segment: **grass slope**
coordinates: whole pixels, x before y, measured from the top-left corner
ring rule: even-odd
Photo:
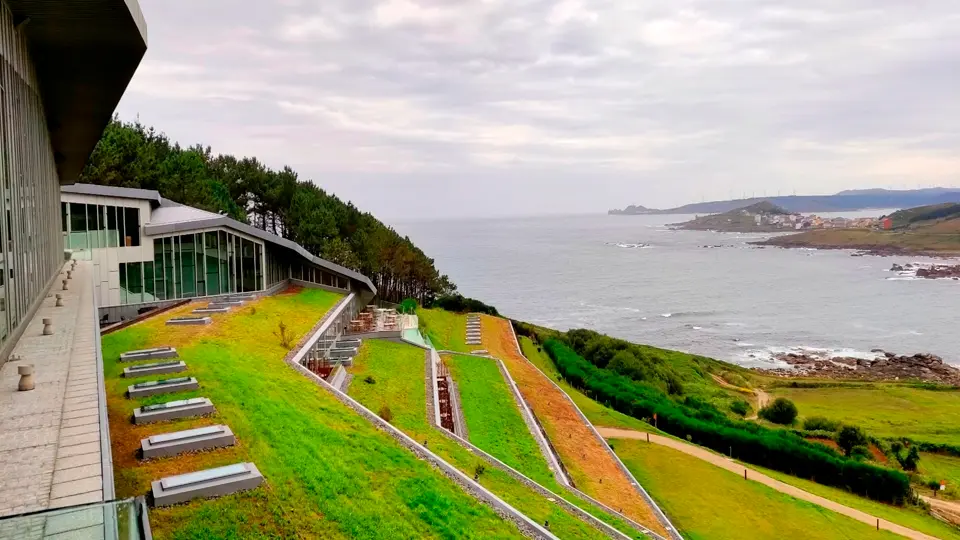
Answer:
[[[946,481],[947,486],[945,491],[941,492],[937,496],[945,496],[949,498],[956,499],[960,498],[960,457],[922,452],[919,467],[919,472],[926,478],[930,480],[941,481]],[[921,494],[932,495],[931,490],[917,487],[917,489]]]
[[[782,482],[792,485],[811,493],[878,517],[891,523],[895,523],[939,538],[960,540],[960,530],[936,519],[920,508],[915,506],[896,507],[861,497],[841,489],[831,487],[795,477],[776,471],[752,465],[748,466]]]
[[[482,461],[465,449],[430,427],[426,419],[426,391],[424,377],[425,359],[423,350],[412,346],[376,340],[367,340],[350,371],[356,376],[349,388],[349,394],[375,413],[385,405],[390,407],[393,414],[393,424],[415,439],[426,443],[428,448],[462,471],[472,476]],[[480,483],[532,519],[540,523],[549,523],[549,529],[561,538],[603,538],[602,534],[505,473],[492,467],[488,467],[479,478]],[[641,537],[614,518],[605,515],[601,518],[634,537]],[[364,381],[369,375],[375,382],[371,384]]]
[[[444,359],[459,389],[470,441],[477,446],[542,485],[550,487],[554,485],[554,478],[539,447],[527,428],[511,392],[495,361],[481,358],[462,356],[446,356]]]
[[[793,401],[797,406],[801,417],[822,416],[862,427],[870,434],[877,437],[909,437],[916,440],[960,445],[960,391],[937,391],[892,384],[872,384],[860,387],[850,386],[819,388],[774,388],[769,391],[775,397],[785,397]]]
[[[875,530],[869,526],[807,502],[801,501],[754,482],[744,481],[741,477],[670,448],[631,440],[614,440],[614,447],[624,462],[646,489],[662,506],[685,538],[718,540],[803,538],[834,539],[899,538],[892,533]]]
[[[833,248],[846,249],[882,249],[892,251],[901,251],[905,253],[960,253],[960,235],[958,229],[959,220],[952,220],[927,227],[902,231],[878,231],[862,229],[819,229],[796,234],[769,239],[762,244],[790,247]]]
[[[458,314],[440,309],[420,309],[416,310],[422,334],[428,338],[438,350],[448,350],[462,352],[470,352],[477,349],[482,349],[482,347],[466,346],[466,314]]]
[[[255,462],[267,480],[262,488],[216,499],[151,510],[152,529],[158,539],[271,538],[390,538],[519,537],[515,527],[462,491],[459,487],[281,361],[287,352],[273,334],[281,320],[299,339],[340,297],[317,289],[267,298],[227,314],[214,316],[214,324],[203,327],[165,327],[164,320],[190,312],[196,305],[187,306],[102,338],[117,491],[120,498],[148,493],[150,481],[165,476],[243,461]],[[122,351],[164,345],[176,346],[189,368],[185,375],[197,376],[202,390],[130,401],[123,396],[130,379],[119,378],[124,366],[116,361]],[[141,437],[216,423],[228,424],[239,439],[236,447],[143,462],[135,458]],[[218,411],[213,417],[139,426],[130,424],[131,411],[139,405],[198,396],[210,397]]]

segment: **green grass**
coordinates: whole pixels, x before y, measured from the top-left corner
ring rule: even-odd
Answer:
[[[444,359],[460,391],[461,401],[470,441],[477,446],[542,485],[549,486],[553,484],[554,478],[540,449],[527,427],[512,394],[495,361],[481,358],[462,356],[449,356]]]
[[[462,352],[470,352],[478,347],[466,345],[466,314],[458,314],[440,309],[429,309],[419,308],[417,313],[421,330],[424,336],[429,338],[438,350],[448,350]]]
[[[350,371],[356,376],[348,389],[349,394],[375,413],[385,405],[389,406],[393,414],[393,424],[418,441],[426,443],[429,449],[468,475],[474,476],[477,465],[485,463],[464,448],[441,434],[429,425],[426,419],[426,392],[424,378],[424,350],[407,345],[375,340],[367,340]],[[549,522],[551,531],[562,538],[603,538],[603,534],[567,512],[504,472],[488,465],[479,479],[479,483],[538,523]],[[615,517],[603,514],[581,504],[589,512],[633,537],[642,537]],[[544,486],[558,494],[558,488],[551,477],[551,483]],[[368,375],[374,378],[374,384],[363,382]]]
[[[614,446],[618,454],[637,479],[661,506],[685,538],[719,540],[804,538],[839,539],[900,538],[894,534],[874,528],[813,504],[793,498],[758,483],[743,480],[740,476],[670,448],[633,440],[614,440]]]
[[[165,476],[243,461],[253,461],[264,475],[266,483],[258,489],[211,500],[200,500],[173,507],[152,509],[149,516],[157,539],[272,538],[398,538],[521,537],[516,528],[464,492],[461,488],[281,361],[287,352],[273,334],[281,320],[299,338],[340,298],[336,295],[311,289],[297,294],[265,298],[230,314],[215,316],[214,324],[204,327],[165,327],[162,321],[193,308],[184,308],[103,337],[103,352],[118,497],[147,494],[150,481]],[[201,391],[154,397],[143,401],[125,399],[123,393],[130,381],[119,377],[124,366],[116,362],[119,353],[129,350],[174,344],[189,367],[185,374],[199,378]],[[140,463],[135,456],[141,437],[214,423],[226,424],[237,434],[235,447]],[[198,396],[210,397],[218,411],[212,418],[186,420],[135,427],[129,421],[133,408],[143,404]]]
[[[960,539],[960,530],[938,520],[919,507],[912,506],[896,507],[861,497],[844,490],[827,486],[811,481],[797,478],[784,473],[748,464],[749,467],[787,484],[797,487],[811,493],[878,517],[891,523],[895,523],[939,538],[950,539]]]
[[[809,389],[773,388],[770,393],[775,397],[785,397],[793,401],[797,406],[801,417],[822,416],[864,428],[871,435],[877,437],[907,437],[922,441],[960,445],[960,392],[927,390],[913,387],[890,384],[872,384],[864,387],[813,388]]]

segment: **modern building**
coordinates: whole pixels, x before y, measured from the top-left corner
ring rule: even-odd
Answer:
[[[4,361],[60,269],[64,259],[63,240],[55,220],[50,220],[59,207],[59,185],[75,182],[146,51],[146,25],[136,0],[78,0],[57,3],[46,0],[1,0],[0,9],[0,193],[0,364]]]
[[[179,204],[162,197],[155,191],[83,184],[61,187],[61,221],[64,246],[74,258],[92,260],[97,299],[102,322],[113,322],[134,317],[141,312],[179,300],[244,293],[264,293],[280,288],[291,282],[342,292],[356,292],[360,298],[371,299],[377,291],[368,278],[354,271],[314,256],[296,243],[224,216]]]

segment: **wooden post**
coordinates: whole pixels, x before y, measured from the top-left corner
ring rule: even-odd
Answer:
[[[877,522],[877,529],[879,532],[880,528],[880,521],[878,517]]]
[[[747,469],[745,469],[744,472],[744,479],[747,480]]]
[[[650,434],[648,433],[646,435],[647,441],[649,444],[650,440]]]

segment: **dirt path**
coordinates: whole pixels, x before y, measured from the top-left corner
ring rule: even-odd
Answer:
[[[661,535],[667,536],[666,530],[604,445],[581,418],[569,398],[517,350],[509,320],[483,315],[481,319],[482,343],[491,355],[503,361],[526,401],[542,424],[556,450],[578,489],[631,518]]]
[[[715,374],[711,374],[711,377],[721,386],[741,393],[750,394],[754,394],[757,402],[755,412],[750,416],[745,418],[748,420],[754,420],[758,419],[758,411],[769,404],[771,400],[771,396],[763,390],[758,388],[754,389],[743,388],[729,383],[721,377]]]
[[[697,446],[658,435],[614,428],[596,427],[605,438],[616,439],[628,439],[647,440],[648,435],[650,442],[669,447],[740,475],[747,469],[749,479],[760,483],[786,494],[847,516],[872,526],[877,526],[878,518],[866,513],[805,491],[743,466],[729,459]],[[911,539],[935,540],[935,537],[880,519],[879,523],[881,528]]]
[[[960,525],[960,502],[956,501],[950,501],[921,495],[921,499],[930,505],[931,512],[954,525]]]

